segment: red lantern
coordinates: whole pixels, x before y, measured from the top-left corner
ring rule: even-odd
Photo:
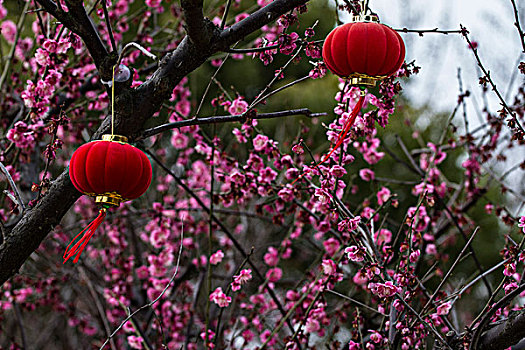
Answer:
[[[325,40],[322,53],[324,62],[333,73],[347,80],[350,85],[364,85],[375,86],[377,82],[393,74],[401,67],[405,57],[405,47],[402,39],[397,32],[389,27],[379,23],[376,16],[354,16],[354,22],[339,26],[330,32]],[[342,143],[354,122],[364,103],[364,93],[362,90],[360,99],[353,109],[338,137],[334,146],[327,156],[319,162],[317,166],[325,162]]]
[[[405,48],[403,40],[397,32],[385,25],[378,23],[376,16],[365,16],[368,21],[348,23],[335,28],[327,37],[323,46],[323,59],[328,68],[335,74],[345,78],[350,79],[350,83],[354,85],[375,85],[377,81],[393,74],[401,67],[405,57]]]
[[[119,206],[121,202],[137,198],[145,192],[151,183],[152,175],[152,168],[148,158],[143,152],[127,143],[127,137],[115,135],[103,135],[102,140],[91,142],[83,145],[76,150],[71,158],[69,172],[72,183],[79,191],[87,195],[95,197],[95,201],[102,206],[98,217],[76,236],[67,248],[64,257],[64,262],[75,255],[74,263],[76,263],[87,243],[103,220],[106,214],[106,209],[112,206]]]

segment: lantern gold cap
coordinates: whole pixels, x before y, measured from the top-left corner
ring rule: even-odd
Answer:
[[[98,194],[95,198],[95,202],[98,204],[112,206],[117,207],[119,206],[121,202],[125,201],[125,199],[117,193],[115,192],[109,192],[111,193],[106,193],[99,195]]]
[[[116,142],[127,143],[128,139],[127,137],[120,135],[118,135],[106,134],[102,136],[102,140],[105,141],[111,141]]]
[[[379,22],[378,16],[374,15],[356,15],[358,16],[353,16],[352,21],[355,22],[372,22],[376,23]]]

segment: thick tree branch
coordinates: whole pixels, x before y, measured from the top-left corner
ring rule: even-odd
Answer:
[[[9,233],[0,248],[0,284],[2,284],[9,278],[15,274],[22,265],[37,248],[50,231],[59,223],[61,219],[78,198],[80,194],[74,187],[69,178],[67,169],[52,185],[45,196],[32,208],[26,211],[26,214],[22,218]]]
[[[129,88],[130,81],[116,85],[115,114],[115,132],[126,136],[135,137],[142,135],[144,122],[161,108],[163,102],[170,97],[173,90],[181,79],[197,68],[216,52],[227,50],[231,45],[259,28],[298,6],[305,4],[309,0],[276,0],[267,6],[222,32],[208,20],[204,20],[209,42],[199,48],[188,37],[184,38],[176,49],[168,54],[161,60],[157,69],[145,83],[133,90]],[[6,240],[0,247],[0,285],[12,277],[53,228],[57,225],[68,210],[81,194],[75,189],[70,180],[67,168],[54,182],[44,197],[32,208],[26,211],[25,215],[9,233]],[[107,51],[85,10],[81,1],[68,0],[69,12],[65,12],[50,0],[37,0],[43,8],[54,16],[72,31],[83,39],[99,70],[102,79],[109,80],[111,73],[112,61],[108,55]],[[110,117],[107,117],[92,137],[95,140],[110,129]]]
[[[500,309],[507,306],[515,297],[525,290],[525,284],[522,284],[497,302],[482,318],[472,337],[472,341],[469,349],[504,349],[520,341],[525,335],[525,330],[521,327],[524,323],[525,319],[511,317],[501,325],[489,330],[480,337],[484,329],[488,324],[493,315]],[[504,344],[509,344],[505,346],[501,346]]]
[[[207,20],[203,16],[203,0],[181,0],[181,7],[182,7],[186,25],[185,26],[186,30],[191,41],[198,47],[202,47],[208,44],[210,38],[209,35],[210,34],[207,28]]]
[[[187,36],[182,40],[177,49],[168,54],[161,60],[158,68],[148,80],[136,89],[133,101],[137,105],[134,114],[144,121],[150,118],[161,106],[162,102],[170,97],[174,87],[179,83],[181,79],[203,63],[213,54],[219,51],[228,51],[230,46],[265,25],[273,21],[281,15],[299,6],[306,4],[309,0],[277,0],[255,12],[245,19],[222,31],[213,25],[210,21],[205,19],[205,24],[206,35],[198,32],[197,28],[188,29],[189,34],[195,29],[197,32],[191,39]],[[196,34],[200,38],[207,37],[209,41],[198,48],[194,42]],[[188,18],[199,17],[198,11],[186,9]],[[141,135],[136,133],[132,135],[137,137]]]
[[[221,50],[225,50],[229,46],[244,38],[244,37],[265,25],[273,21],[283,14],[299,6],[306,4],[308,0],[277,0],[257,11],[248,17],[221,32],[221,39],[219,44],[226,45],[226,47],[222,46]]]
[[[514,314],[511,314],[510,317],[503,322],[491,328],[482,335],[480,342],[480,349],[485,350],[496,350],[509,348],[511,346],[516,344],[525,337],[525,312],[521,311]]]

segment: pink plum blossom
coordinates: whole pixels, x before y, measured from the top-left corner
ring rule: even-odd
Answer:
[[[127,341],[130,347],[134,349],[139,349],[139,350],[143,349],[143,337],[131,335],[127,337]]]
[[[218,305],[220,307],[227,307],[230,303],[232,299],[224,294],[221,287],[217,287],[210,295],[208,299]]]
[[[449,312],[452,306],[452,303],[450,302],[445,302],[438,305],[438,306],[436,311],[438,315],[447,315]]]
[[[264,135],[259,134],[253,139],[253,143],[254,149],[255,151],[260,152],[264,150],[268,144],[268,137]]]
[[[240,271],[239,275],[236,275],[232,278],[234,279],[232,283],[231,284],[232,291],[236,291],[240,290],[242,285],[246,283],[252,279],[251,269],[244,269]]]
[[[236,99],[232,102],[232,103],[228,110],[228,112],[232,115],[240,115],[246,112],[249,104],[240,97]]]
[[[224,253],[220,250],[217,251],[211,255],[210,260],[210,264],[215,265],[219,264],[222,260],[224,256]]]
[[[364,248],[355,246],[356,245],[352,245],[352,246],[345,248],[345,254],[347,254],[348,259],[354,262],[360,262],[364,260],[365,256],[365,252]]]
[[[16,25],[13,21],[9,20],[4,20],[0,25],[0,31],[2,35],[8,43],[13,44],[15,40],[17,29]]]

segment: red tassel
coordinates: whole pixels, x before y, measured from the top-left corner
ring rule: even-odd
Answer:
[[[106,208],[104,208],[99,211],[99,215],[83,230],[74,238],[68,246],[63,256],[64,260],[63,264],[72,257],[76,255],[72,263],[77,263],[81,254],[88,242],[91,238],[97,229],[104,220],[106,215]],[[76,242],[71,248],[71,246],[76,240]],[[82,237],[79,239],[77,238]]]
[[[330,152],[319,163],[314,166],[317,167],[329,159],[332,154],[336,149],[340,147],[344,140],[347,134],[350,130],[354,123],[357,116],[359,112],[362,108],[364,102],[364,98],[365,94],[362,94],[359,99],[357,103],[354,107],[351,113],[338,137],[334,146]],[[293,184],[304,176],[304,174],[302,174],[291,183]]]

